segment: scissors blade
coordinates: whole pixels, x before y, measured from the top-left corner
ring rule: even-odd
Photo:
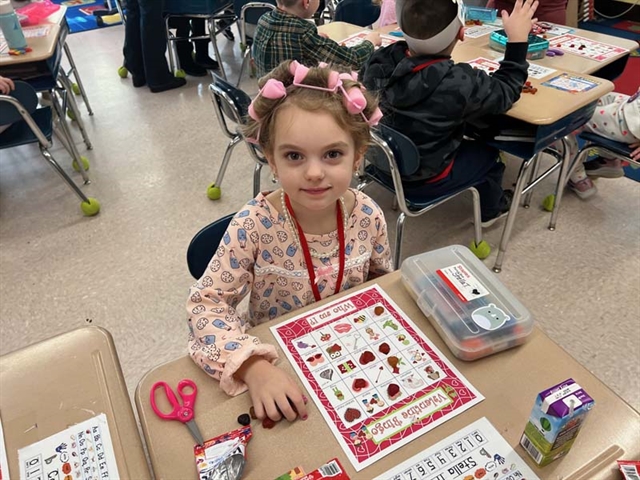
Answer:
[[[191,420],[185,423],[185,424],[189,430],[192,436],[196,441],[198,445],[203,446],[204,446],[204,441],[201,433],[197,425],[194,420]]]

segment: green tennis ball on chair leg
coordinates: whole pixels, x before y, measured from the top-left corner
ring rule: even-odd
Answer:
[[[483,240],[480,243],[476,245],[475,241],[472,241],[469,247],[472,252],[477,257],[482,260],[489,256],[491,252],[491,248],[487,242]]]
[[[101,206],[98,200],[92,197],[88,197],[88,202],[81,202],[81,210],[85,216],[94,216],[98,214],[100,210]]]
[[[128,69],[123,66],[122,66],[118,68],[117,72],[121,79],[122,78],[127,78],[128,74]]]
[[[217,200],[221,198],[221,189],[220,187],[215,185],[216,184],[211,184],[207,189],[207,195],[210,200]]]

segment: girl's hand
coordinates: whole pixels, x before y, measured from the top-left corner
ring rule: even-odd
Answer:
[[[15,89],[15,86],[12,80],[8,78],[0,76],[0,93],[7,95],[11,91]]]
[[[630,146],[633,149],[630,155],[632,159],[637,161],[640,160],[640,142],[630,144]]]
[[[529,33],[533,25],[537,19],[534,18],[534,14],[538,6],[538,0],[516,0],[511,15],[506,10],[502,10],[501,14],[503,22],[503,27],[507,35],[509,42],[517,43],[522,42],[527,42]]]
[[[248,359],[233,376],[242,380],[247,384],[256,416],[261,419],[267,416],[274,421],[279,421],[283,416],[292,422],[299,416],[302,420],[306,420],[308,416],[306,405],[306,399],[301,390],[291,377],[262,357],[255,356]]]

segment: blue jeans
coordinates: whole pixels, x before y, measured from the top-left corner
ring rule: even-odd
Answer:
[[[463,188],[476,184],[475,187],[478,191],[481,203],[482,222],[495,217],[502,212],[506,210],[507,204],[502,187],[502,182],[505,166],[498,158],[498,150],[476,141],[463,141],[460,148],[456,154],[452,169],[447,177],[433,183],[411,184],[405,184],[404,189],[407,196],[416,196],[422,199],[433,199],[451,194]]]
[[[151,87],[156,87],[169,83],[173,77],[169,70],[165,54],[167,43],[163,13],[163,1],[157,0],[127,0],[127,21],[125,27],[125,40],[123,51],[125,60],[124,65],[135,77],[146,78],[147,84]]]

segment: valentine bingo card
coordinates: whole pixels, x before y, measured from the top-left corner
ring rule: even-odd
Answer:
[[[348,47],[353,47],[358,45],[363,42],[366,36],[373,32],[369,30],[366,30],[353,34],[346,38],[338,42],[340,45]],[[381,41],[381,47],[385,47],[394,43],[402,39],[391,36],[382,34],[384,35],[380,35]]]
[[[491,480],[540,480],[535,474],[485,417],[478,420],[381,475],[373,480]]]
[[[20,479],[37,480],[53,479],[78,480],[96,480],[115,479],[119,478],[112,442],[105,413],[99,415],[19,450]]]
[[[566,52],[600,62],[627,52],[627,49],[591,40],[590,39],[570,34],[566,34],[549,39],[550,48],[558,48]]]
[[[477,58],[466,62],[475,69],[483,70],[490,75],[500,68],[500,61],[505,57],[501,57],[495,60],[492,60],[482,57]],[[528,78],[542,79],[557,71],[553,69],[529,62],[528,74]]]
[[[388,296],[376,286],[372,286],[271,328],[273,332],[355,469],[359,471],[405,444],[478,403],[484,398],[450,363]]]

